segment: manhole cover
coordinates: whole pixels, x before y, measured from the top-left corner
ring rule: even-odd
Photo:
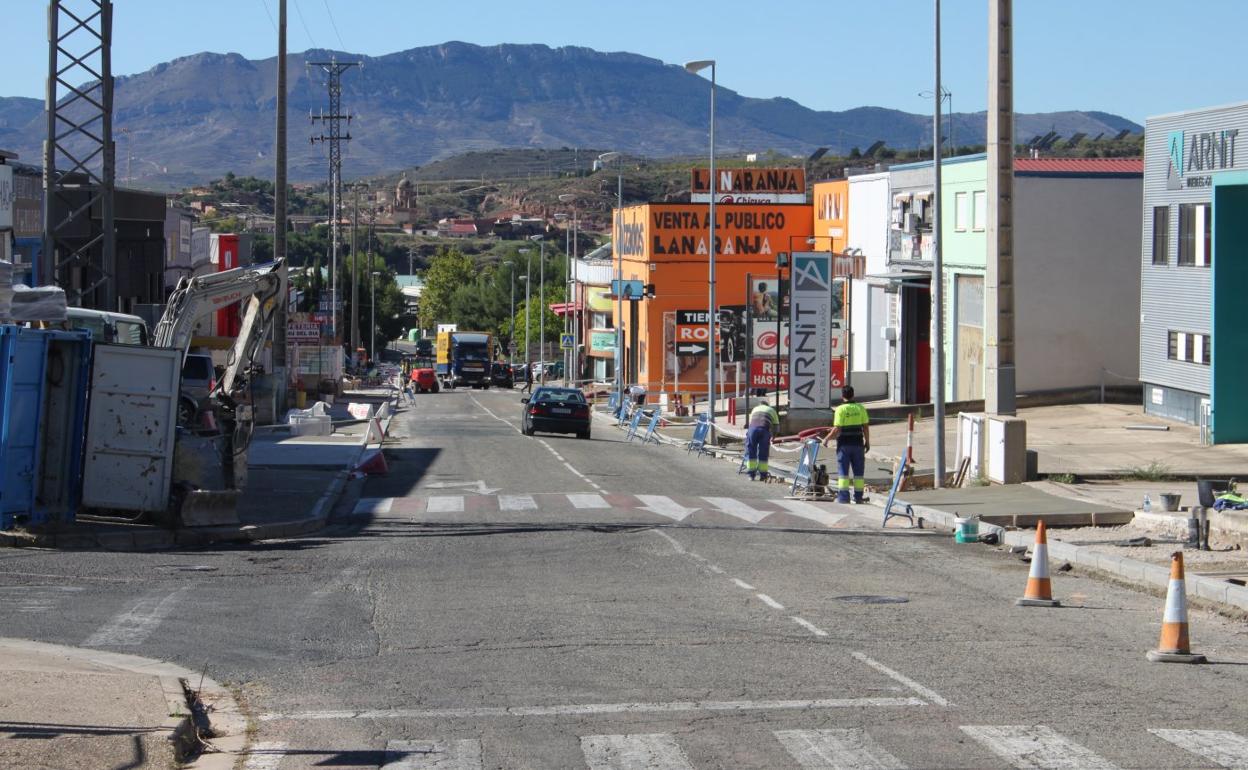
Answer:
[[[868,604],[895,604],[906,603],[909,601],[907,597],[895,596],[865,595],[847,595],[843,596],[834,597],[835,600],[849,603]]]

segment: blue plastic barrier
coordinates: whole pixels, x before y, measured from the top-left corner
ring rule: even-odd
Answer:
[[[616,413],[619,403],[619,394],[614,392],[609,395],[607,404],[608,412],[613,415]]]
[[[819,439],[807,439],[803,444],[799,460],[793,479],[790,494],[796,494],[799,489],[805,489],[810,488],[820,445]]]
[[[622,427],[627,423],[630,418],[630,406],[627,401],[621,405],[616,415],[618,419],[617,424],[618,426]]]
[[[656,408],[653,412],[646,431],[643,438],[643,444],[647,444],[652,442],[656,444],[660,443],[658,438],[655,434],[659,423],[661,419],[660,410]]]
[[[691,439],[687,444],[687,452],[696,450],[699,456],[710,452],[706,447],[706,441],[709,435],[711,425],[705,415],[700,415]]]
[[[639,407],[634,410],[629,425],[627,439],[629,442],[635,437],[644,413],[643,409]]]
[[[903,455],[886,503],[882,526],[886,526],[889,519],[895,517],[908,519],[911,525],[914,526],[914,518],[913,507],[909,504],[905,504],[904,510],[894,511],[895,499],[907,467],[907,457]]]

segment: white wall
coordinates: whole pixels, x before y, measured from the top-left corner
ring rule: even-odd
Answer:
[[[889,174],[885,172],[849,177],[847,248],[860,249],[866,258],[866,271],[868,275],[886,273],[888,260],[888,231],[890,210],[889,187]],[[886,342],[880,338],[880,329],[887,314],[881,305],[887,300],[881,289],[872,290],[866,281],[855,281],[852,288],[851,305],[851,321],[853,332],[853,371],[887,370]]]
[[[1098,385],[1102,368],[1131,378],[1138,374],[1142,213],[1142,178],[1050,178],[1021,176],[1016,177],[1015,275],[1017,388],[1019,392]],[[1131,381],[1107,375],[1106,384],[1127,384]]]

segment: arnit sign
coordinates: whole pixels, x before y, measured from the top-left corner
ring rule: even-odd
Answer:
[[[1168,147],[1169,161],[1167,183],[1167,190],[1213,186],[1210,172],[1234,168],[1238,129],[1226,129],[1217,131],[1197,132],[1174,131],[1169,134]]]

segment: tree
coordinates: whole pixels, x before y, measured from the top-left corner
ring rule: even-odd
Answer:
[[[460,287],[475,284],[476,268],[471,259],[453,247],[443,247],[432,259],[424,274],[425,284],[422,292],[418,317],[419,325],[425,328],[434,328],[438,322],[446,322],[452,313],[452,296]]]

